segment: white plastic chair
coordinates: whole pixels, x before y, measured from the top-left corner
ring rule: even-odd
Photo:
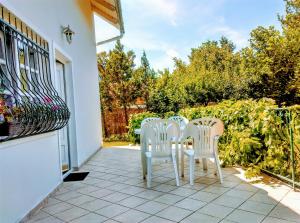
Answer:
[[[222,184],[223,180],[218,154],[218,150],[217,146],[219,137],[223,134],[224,128],[223,122],[221,120],[214,118],[200,118],[202,119],[197,119],[190,122],[185,129],[181,141],[181,172],[182,178],[184,175],[184,155],[188,155],[190,166],[190,184],[193,185],[194,181],[194,171],[195,159],[202,158],[203,162],[203,168],[207,170],[207,158],[214,158],[216,166],[219,179]],[[194,139],[193,140],[192,150],[188,148],[188,143],[184,143],[190,138]],[[185,144],[186,149],[183,148]]]
[[[178,160],[178,141],[179,135],[180,129],[179,131],[179,126],[176,122],[169,120],[152,120],[152,121],[144,124],[142,128],[143,142],[146,149],[145,154],[147,162],[147,187],[151,187],[152,169],[152,159],[167,160],[171,160],[173,163],[175,174],[176,181],[176,185],[179,186]],[[171,147],[174,141],[175,143],[175,149]]]
[[[141,152],[141,161],[143,172],[143,177],[145,180],[147,171],[146,168],[146,162],[145,151],[146,149],[144,145],[143,140],[142,127],[147,123],[157,120],[162,120],[158,117],[147,117],[149,118],[145,118],[141,123],[141,128],[136,130],[135,129],[135,134],[136,133],[140,134],[140,138]]]
[[[180,116],[172,116],[167,119],[170,120],[177,122],[180,128],[180,139],[182,136],[183,132],[185,128],[189,122],[189,120],[184,117]]]
[[[186,117],[178,116],[172,116],[167,119],[170,120],[177,122],[179,124],[180,128],[185,128],[188,123],[189,123],[188,119],[184,118]]]
[[[141,127],[142,129],[143,125],[154,120],[160,120],[160,118],[156,117],[148,117],[150,118],[145,118],[141,123]]]

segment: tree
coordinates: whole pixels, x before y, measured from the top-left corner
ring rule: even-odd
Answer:
[[[124,52],[124,47],[120,41],[117,41],[115,47],[107,54],[102,52],[98,57],[98,65],[101,78],[100,87],[102,99],[102,104],[105,108],[110,109],[117,107],[123,108],[126,124],[128,126],[128,109],[131,104],[133,104],[136,99],[136,95],[135,94],[136,88],[134,84],[133,71],[134,73],[134,61],[135,55],[133,51]]]
[[[140,97],[144,100],[147,107],[148,107],[149,101],[149,96],[150,92],[153,88],[155,83],[156,74],[154,70],[150,67],[150,64],[147,58],[145,51],[144,50],[141,59],[141,64],[134,72],[134,80],[136,87],[136,97]]]

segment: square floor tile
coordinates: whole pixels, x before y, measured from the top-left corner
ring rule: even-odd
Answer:
[[[187,188],[181,187],[179,188],[178,188],[174,190],[173,189],[170,193],[180,196],[184,196],[186,197],[196,193],[198,191],[196,190],[191,189]]]
[[[74,198],[71,199],[67,201],[68,203],[78,206],[84,203],[95,200],[97,198],[85,195],[81,195],[81,196]]]
[[[258,188],[250,184],[246,183],[242,183],[238,185],[235,187],[235,189],[249,191],[254,192],[258,191]]]
[[[113,185],[115,185],[115,182],[109,181],[104,180],[104,181],[99,182],[94,184],[96,186],[103,188],[107,188]]]
[[[175,195],[173,194],[165,194],[155,199],[155,201],[160,202],[162,203],[171,205],[174,204],[179,201],[184,199],[184,197]]]
[[[96,213],[97,213],[106,217],[111,218],[116,216],[124,212],[129,210],[130,209],[123,206],[115,204],[113,204],[108,206],[107,206],[101,209],[96,211]]]
[[[195,211],[199,209],[207,204],[206,202],[203,202],[199,200],[189,199],[191,198],[187,198],[183,200],[176,203],[174,206],[186,209],[193,211]]]
[[[276,218],[272,217],[266,217],[262,223],[294,223],[294,221],[290,221]]]
[[[129,187],[127,186],[129,185],[120,183],[116,183],[108,188],[111,190],[118,191],[120,192],[122,189]]]
[[[132,210],[130,210],[119,215],[115,217],[114,216],[114,221],[115,220],[122,223],[136,223],[140,222],[145,219],[149,217],[150,217],[150,215],[143,212],[131,209]]]
[[[170,181],[171,179],[172,181],[172,178],[159,176],[157,177],[153,177],[152,181],[154,182],[161,183],[165,183]]]
[[[52,216],[39,220],[31,222],[30,220],[28,223],[34,223],[32,222],[37,223],[63,223],[65,222],[61,220]]]
[[[201,190],[207,187],[209,185],[198,183],[194,183],[194,185],[186,184],[181,187],[186,188],[187,188],[199,191],[200,190]]]
[[[228,207],[226,207],[224,206],[211,203],[205,206],[197,211],[198,212],[219,218],[221,219],[225,217],[235,209]]]
[[[276,206],[269,215],[269,216],[286,220],[300,222],[300,213],[294,212],[296,211],[289,209],[291,208],[286,207],[283,205],[280,204]]]
[[[247,211],[254,212],[259,214],[268,215],[268,213],[272,210],[275,205],[262,203],[254,201],[250,201],[248,200],[239,207],[239,209]]]
[[[97,198],[101,198],[113,193],[115,192],[107,189],[99,189],[99,190],[89,193],[89,195]]]
[[[100,189],[99,187],[94,186],[90,185],[86,185],[86,186],[81,188],[77,190],[77,192],[88,195],[90,193]]]
[[[103,216],[93,213],[89,213],[89,214],[83,216],[79,218],[72,220],[71,223],[101,223],[108,219],[107,218]]]
[[[140,187],[132,186],[130,186],[126,185],[128,186],[120,190],[120,192],[131,195],[135,195],[144,191],[145,191],[145,189]]]
[[[229,188],[228,188],[220,186],[216,186],[210,185],[212,186],[209,186],[203,189],[202,191],[208,192],[221,195],[231,189]]]
[[[172,206],[169,207],[157,213],[156,216],[157,216],[168,219],[169,220],[177,222],[182,220],[182,219],[186,217],[192,213],[193,212],[185,209],[184,209]]]
[[[207,192],[200,191],[190,196],[190,198],[203,201],[206,202],[210,202],[215,199],[220,195],[216,194],[215,194]]]
[[[111,203],[110,202],[99,199],[97,199],[95,200],[81,204],[80,206],[79,204],[80,207],[90,211],[95,211],[104,207],[111,205]]]
[[[72,205],[64,202],[63,202],[56,204],[49,207],[47,207],[43,209],[42,210],[52,215],[58,213],[69,209],[73,207]]]
[[[207,215],[197,212],[194,213],[181,221],[181,223],[218,223],[221,219],[211,216]]]
[[[237,197],[247,199],[253,195],[254,193],[255,192],[245,191],[234,189],[232,189],[227,192],[225,194],[229,196]]]
[[[112,219],[110,219],[104,222],[105,223],[120,223]]]
[[[267,194],[257,193],[255,194],[251,197],[250,196],[249,200],[258,202],[263,203],[276,205],[279,201],[278,201],[275,199],[271,197],[266,193]]]
[[[54,198],[52,198],[50,197],[47,201],[47,202],[44,207],[48,207],[59,203],[63,201],[58,200]]]
[[[72,208],[67,210],[56,214],[54,214],[54,216],[64,221],[70,221],[76,218],[80,217],[89,213],[87,210],[81,208],[75,207]]]
[[[114,192],[114,193],[107,195],[109,196],[102,197],[102,199],[110,202],[115,203],[120,201],[124,199],[129,197],[130,195],[118,192]]]
[[[157,191],[151,190],[148,190],[144,191],[135,195],[136,196],[147,199],[151,200],[156,198],[164,194],[162,193]]]
[[[147,202],[141,205],[136,207],[135,209],[151,214],[155,214],[160,211],[166,208],[167,207],[169,206],[165,204],[164,204],[154,201],[151,201]]]
[[[166,184],[161,184],[157,186],[152,189],[158,191],[163,192],[169,192],[178,188],[178,187]]]
[[[81,194],[77,192],[73,191],[68,191],[70,192],[67,192],[57,196],[55,196],[55,198],[62,201],[66,201],[73,198],[79,197]]]
[[[155,216],[151,216],[153,217],[148,218],[145,220],[140,223],[173,223],[175,222],[165,219]]]
[[[246,201],[246,199],[244,198],[234,197],[223,194],[212,202],[213,203],[229,207],[234,208],[235,208],[239,207],[242,203]]]
[[[119,204],[120,204],[127,207],[132,208],[134,208],[148,201],[148,200],[141,198],[132,196],[132,197],[127,198],[119,202]]]
[[[230,215],[226,217],[226,220],[237,222],[248,223],[257,223],[261,222],[264,218],[265,216],[260,214],[249,212],[241,210],[234,210]]]
[[[26,220],[26,223],[30,223],[38,221],[46,218],[51,216],[51,215],[43,211],[39,211],[33,215],[27,222]]]

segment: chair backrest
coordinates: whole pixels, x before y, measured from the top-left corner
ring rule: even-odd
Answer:
[[[203,125],[212,127],[213,129],[212,137],[217,136],[221,136],[223,134],[224,130],[224,125],[222,121],[220,119],[208,117],[204,117],[204,118],[195,119],[190,122],[191,123],[194,125]]]
[[[167,119],[170,120],[177,122],[179,124],[180,128],[185,127],[187,127],[185,126],[189,123],[188,119],[184,118],[186,117],[178,116],[172,116]]]
[[[143,125],[154,120],[160,120],[160,118],[156,117],[148,117],[150,118],[145,118],[141,123],[141,127],[142,129]]]
[[[179,126],[175,121],[162,119],[157,119],[159,120],[153,120],[150,122],[145,123],[142,127],[142,133],[144,142],[146,146],[147,150],[151,150],[153,156],[167,155],[171,155],[172,149],[172,142],[175,142],[176,146],[178,144],[178,140],[180,132],[180,130]]]
[[[189,137],[193,138],[193,148],[195,151],[195,156],[197,157],[202,156],[208,157],[213,155],[214,153],[214,138],[215,136],[219,136],[223,134],[224,128],[222,121],[218,119],[214,118],[203,118],[199,119],[193,120],[187,125],[183,134],[183,139],[189,138]]]

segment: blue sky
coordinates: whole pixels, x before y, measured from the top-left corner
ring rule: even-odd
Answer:
[[[248,45],[249,34],[251,30],[260,25],[265,26],[274,25],[280,29],[280,25],[277,19],[277,15],[284,13],[284,0],[122,0],[122,5],[125,30],[125,35],[121,41],[125,46],[127,50],[132,50],[137,54],[136,64],[139,65],[142,51],[145,50],[151,65],[157,70],[166,68],[173,69],[173,63],[172,58],[177,57],[186,61],[191,48],[197,47],[203,42],[207,40],[217,40],[223,35],[227,37],[233,41],[239,49]],[[96,40],[101,40],[106,39],[118,33],[115,29],[108,25],[100,19],[96,17]],[[98,47],[98,51],[107,50],[111,49],[115,43],[111,43],[104,46]]]

